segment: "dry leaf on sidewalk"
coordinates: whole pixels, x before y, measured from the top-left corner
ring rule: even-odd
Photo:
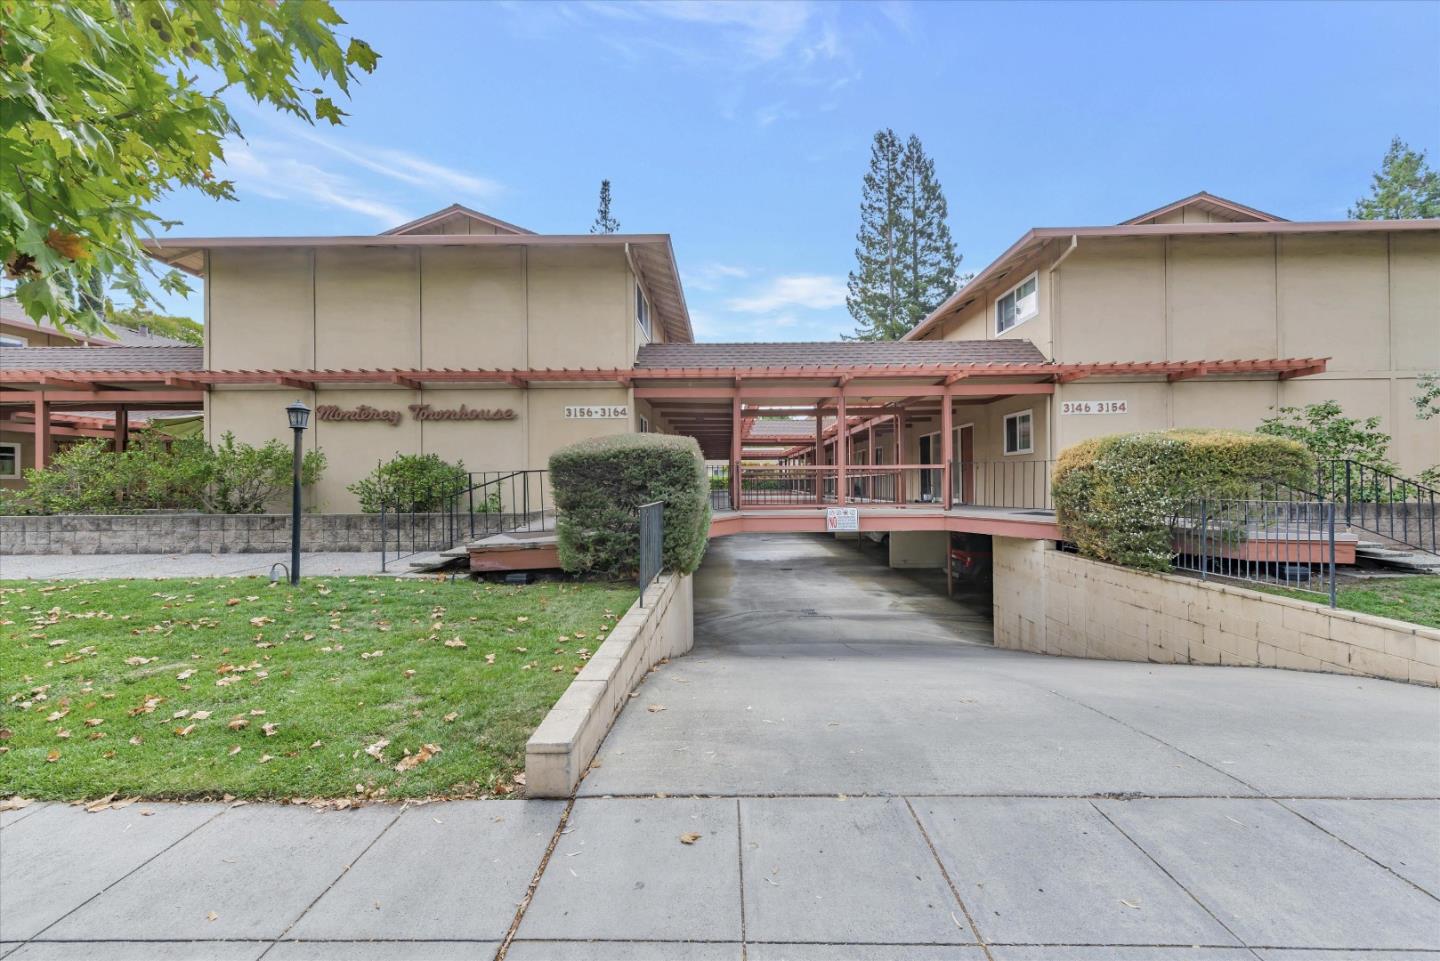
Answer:
[[[700,833],[690,833],[682,834],[679,839],[682,844],[692,845],[702,837]]]

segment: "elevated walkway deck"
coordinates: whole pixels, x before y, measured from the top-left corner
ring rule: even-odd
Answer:
[[[1013,508],[957,507],[948,511],[939,506],[883,507],[857,507],[860,532],[919,531],[966,532],[1041,540],[1058,540],[1060,536],[1053,511]],[[554,530],[524,530],[481,538],[459,549],[468,555],[472,572],[492,572],[553,569],[559,566]],[[744,533],[823,533],[827,531],[827,511],[822,508],[767,508],[714,512],[710,530],[711,538]]]

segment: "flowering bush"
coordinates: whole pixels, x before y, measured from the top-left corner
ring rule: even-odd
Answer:
[[[1173,553],[1171,529],[1174,518],[1203,498],[1241,498],[1254,495],[1261,482],[1273,481],[1304,489],[1314,478],[1314,459],[1301,443],[1279,437],[1220,430],[1172,430],[1106,436],[1085,441],[1061,452],[1051,479],[1059,526],[1085,556],[1141,569],[1168,570]]]

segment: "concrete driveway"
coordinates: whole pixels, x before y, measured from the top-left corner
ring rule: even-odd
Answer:
[[[697,580],[697,647],[646,680],[620,718],[574,802],[486,801],[322,812],[276,805],[138,805],[93,815],[63,804],[0,812],[0,959],[396,959],[840,961],[1440,961],[1440,692],[1388,682],[1267,670],[1074,661],[993,650],[983,603],[955,604],[938,593],[935,577],[888,571],[870,550],[818,536],[748,537],[715,541]]]

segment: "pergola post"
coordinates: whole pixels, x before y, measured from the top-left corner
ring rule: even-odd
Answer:
[[[903,415],[897,413],[894,417],[895,439],[894,443],[895,451],[895,464],[900,465],[904,463],[904,438],[905,428]],[[897,504],[906,502],[905,476],[903,472],[897,469],[895,473],[895,500]]]
[[[872,469],[878,462],[877,452],[875,440],[875,426],[876,418],[872,417],[868,420],[867,431],[867,460]],[[873,470],[866,472],[865,492],[867,499],[875,500],[875,493],[874,486],[878,478]]]
[[[113,440],[113,448],[116,453],[123,453],[128,445],[128,408],[123,405],[116,407]]]
[[[51,438],[48,406],[43,395],[37,395],[34,404],[34,421],[35,425],[34,440],[34,466],[38,469],[45,469],[48,465]]]
[[[738,388],[732,400],[732,433],[729,472],[730,472],[731,504],[732,510],[740,510],[741,486],[740,470],[743,432],[742,403]]]
[[[953,452],[953,426],[952,396],[948,387],[942,395],[941,420],[941,447],[943,467],[941,477],[943,485],[943,504],[946,511],[952,508],[952,484],[951,479]]]
[[[846,470],[848,458],[848,423],[845,394],[842,388],[837,399],[836,465],[837,469],[837,504],[842,505],[846,503]]]

